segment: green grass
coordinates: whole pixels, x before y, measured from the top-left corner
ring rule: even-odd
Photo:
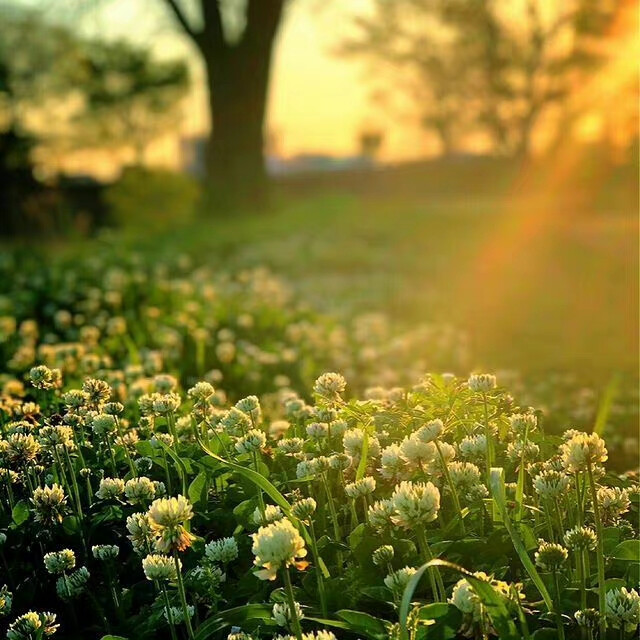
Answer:
[[[602,386],[616,373],[636,375],[638,366],[638,224],[631,212],[616,210],[599,213],[551,209],[548,202],[501,201],[493,197],[467,198],[462,195],[429,199],[378,199],[339,195],[308,200],[280,208],[276,213],[201,223],[171,234],[170,247],[234,267],[264,263],[289,280],[309,303],[342,315],[365,310],[384,310],[403,325],[435,320],[449,322],[469,332],[476,365],[492,369],[513,368],[526,372],[569,371],[588,383]]]

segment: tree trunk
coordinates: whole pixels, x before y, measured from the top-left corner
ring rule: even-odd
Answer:
[[[268,185],[263,153],[264,145],[264,120],[267,96],[268,74],[268,62],[260,61],[255,65],[239,56],[237,51],[232,51],[226,61],[217,61],[208,67],[209,105],[212,123],[206,150],[206,171],[208,204],[218,210],[261,207],[267,203]]]
[[[207,192],[210,205],[220,210],[246,209],[256,211],[268,205],[269,186],[264,159],[264,129],[273,43],[281,19],[283,0],[253,0],[248,3],[246,28],[241,41],[235,44],[216,45],[215,41],[203,44],[202,50],[207,72],[210,114],[212,125],[206,153]]]

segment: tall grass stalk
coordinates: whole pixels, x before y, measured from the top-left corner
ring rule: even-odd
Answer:
[[[591,461],[587,459],[587,469],[593,507],[597,538],[597,546],[596,550],[597,564],[598,588],[598,593],[600,617],[600,637],[604,639],[606,632],[606,590],[604,560],[603,533],[602,523],[598,501],[597,490]]]

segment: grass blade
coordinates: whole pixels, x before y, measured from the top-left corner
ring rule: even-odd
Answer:
[[[617,396],[619,384],[619,377],[614,375],[606,387],[600,400],[594,425],[593,432],[602,437],[607,425],[607,420],[611,410],[613,403]]]
[[[407,623],[413,594],[426,570],[432,567],[444,567],[458,572],[470,583],[486,610],[489,617],[501,640],[521,640],[522,637],[510,615],[503,597],[497,593],[491,584],[477,577],[472,573],[459,566],[444,560],[434,559],[422,565],[410,580],[403,594],[399,614],[399,619],[402,637],[404,639],[408,638]]]
[[[553,611],[553,603],[549,593],[546,587],[529,556],[520,536],[511,523],[507,509],[504,476],[504,469],[493,467],[490,473],[490,489],[493,500],[498,510],[522,564],[540,593],[549,612]]]

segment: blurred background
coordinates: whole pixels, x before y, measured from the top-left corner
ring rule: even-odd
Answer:
[[[639,4],[630,0],[25,0],[0,1],[0,233],[3,249],[58,255],[116,236],[118,245],[184,254],[197,262],[235,268],[265,265],[284,278],[309,305],[348,318],[363,311],[381,311],[403,327],[427,321],[448,323],[468,336],[472,366],[522,372],[552,387],[568,403],[585,394],[597,397],[613,383],[624,388],[627,422],[637,435],[638,328],[638,116]]]

